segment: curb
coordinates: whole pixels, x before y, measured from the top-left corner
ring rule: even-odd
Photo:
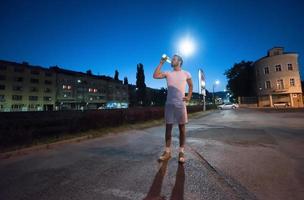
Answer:
[[[47,144],[43,144],[30,147],[23,148],[7,152],[1,153],[0,154],[0,160],[7,159],[16,156],[29,154],[31,152],[45,149],[49,149],[53,147],[69,143],[74,143],[89,139],[94,137],[91,135],[85,135],[87,136],[82,136],[69,139],[65,139],[51,143]]]

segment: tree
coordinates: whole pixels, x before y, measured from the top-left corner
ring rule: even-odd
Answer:
[[[116,69],[115,71],[114,80],[119,80],[119,73]]]
[[[252,61],[243,61],[239,63],[235,63],[233,67],[232,67],[228,70],[226,70],[224,74],[227,78],[228,80],[227,89],[232,92],[233,97],[235,98],[243,96],[244,97],[256,96],[256,86],[255,73],[253,63]]]
[[[136,95],[138,104],[142,105],[146,105],[146,90],[145,77],[144,73],[143,64],[139,63],[140,64],[137,64],[136,84]]]
[[[124,82],[123,83],[124,85],[128,85],[128,78],[126,77],[124,77]]]

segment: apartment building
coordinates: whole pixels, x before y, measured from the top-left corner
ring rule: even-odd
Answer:
[[[58,67],[51,67],[50,69],[55,72],[56,76],[56,110],[77,110],[92,109],[109,108],[113,108],[128,107],[128,88],[125,84],[124,86],[122,81],[118,80],[114,80],[113,78],[105,76],[99,76],[91,74],[90,72],[86,73],[63,69]]]
[[[123,84],[123,82],[119,80],[115,80],[111,77],[105,76],[98,76],[88,72],[89,73],[78,72],[57,67],[46,68],[39,66],[33,66],[26,63],[19,63],[0,60],[0,112],[21,111],[41,111],[64,110],[70,109],[75,110],[106,108],[124,108],[128,107],[128,86]]]
[[[19,63],[4,61],[0,61],[0,111],[43,111],[53,110],[55,101],[55,88],[56,84],[55,77],[52,71],[48,69],[38,66],[31,66],[26,63]]]
[[[277,105],[285,105],[291,107],[303,107],[303,96],[302,92],[300,75],[299,71],[298,54],[291,52],[284,52],[284,48],[280,47],[274,47],[268,51],[268,55],[256,61],[254,64],[256,75],[256,83],[258,99],[258,107],[273,107]]]

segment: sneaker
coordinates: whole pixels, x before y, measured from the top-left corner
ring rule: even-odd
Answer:
[[[161,156],[160,156],[158,160],[161,161],[167,160],[171,158],[171,152],[167,152],[165,150]]]
[[[185,156],[184,152],[179,152],[179,156],[177,157],[179,157],[178,161],[180,162],[178,163],[184,163],[185,161]]]

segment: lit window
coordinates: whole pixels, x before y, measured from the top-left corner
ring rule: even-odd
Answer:
[[[93,92],[95,93],[99,90],[96,89],[94,89]]]
[[[72,88],[71,85],[68,85],[67,88],[69,90]]]
[[[89,88],[89,92],[93,92],[93,89],[91,88]]]
[[[65,85],[64,84],[62,88],[65,89],[68,87]]]
[[[290,80],[290,86],[295,86],[295,80],[296,79],[292,78]]]
[[[284,89],[284,87],[283,80],[281,79],[279,80],[277,80],[277,89]]]
[[[291,71],[293,70],[293,68],[292,64],[288,64],[288,70]]]
[[[265,83],[266,89],[270,89],[271,87],[271,82],[270,81],[266,81]]]

